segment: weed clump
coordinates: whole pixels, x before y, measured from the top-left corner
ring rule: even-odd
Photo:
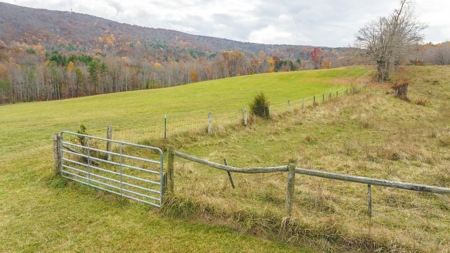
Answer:
[[[270,115],[269,108],[269,102],[264,93],[262,92],[261,92],[255,96],[253,101],[250,105],[250,109],[252,114],[256,116],[260,117],[264,119],[269,119]]]
[[[79,131],[78,129],[77,132],[79,134],[86,135],[90,135],[87,133],[87,129],[86,126],[83,124],[81,124],[80,127]],[[85,146],[87,145],[87,138],[84,136],[77,136],[78,140],[80,144],[80,145]]]
[[[420,98],[416,100],[415,103],[415,104],[419,105],[424,106],[430,105],[430,103],[429,99],[421,98]]]
[[[106,160],[107,158],[107,154],[93,150],[91,148],[98,149],[98,145],[99,144],[94,141],[90,141],[92,142],[88,143],[88,137],[85,136],[89,134],[85,125],[81,123],[79,130],[77,130],[77,133],[80,134],[76,138],[79,143],[82,147],[81,149],[81,153],[85,155],[88,155],[88,150],[90,149],[90,156],[96,157],[99,158]],[[80,157],[83,162],[87,163],[87,158],[84,156]],[[96,163],[93,161],[92,161],[92,162]]]
[[[399,68],[397,71],[396,75],[393,75],[391,79],[391,87],[394,92],[394,96],[399,98],[405,101],[410,102],[407,95],[408,91],[408,87],[410,82],[410,77],[408,76],[408,72],[403,68]]]

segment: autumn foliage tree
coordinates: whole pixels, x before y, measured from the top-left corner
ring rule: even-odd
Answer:
[[[198,82],[198,75],[195,71],[191,71],[190,74],[190,75],[192,82]]]
[[[322,63],[322,50],[319,48],[314,48],[310,53],[311,60],[314,62],[314,69],[319,69]]]
[[[321,67],[321,68],[326,69],[327,69],[331,68],[332,64],[331,61],[330,61],[327,59],[323,59],[323,61]]]

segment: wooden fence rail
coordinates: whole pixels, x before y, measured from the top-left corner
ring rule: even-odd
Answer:
[[[173,192],[174,188],[174,157],[177,156],[184,159],[211,167],[229,172],[240,173],[265,173],[288,172],[288,177],[285,208],[287,216],[291,216],[292,212],[292,205],[294,200],[295,174],[299,174],[343,181],[364,184],[368,185],[368,216],[372,216],[371,185],[387,187],[409,190],[422,192],[426,192],[440,194],[450,194],[450,188],[447,188],[432,186],[400,182],[356,176],[307,169],[301,168],[297,168],[294,163],[284,166],[260,168],[246,168],[246,169],[230,166],[209,161],[179,152],[169,148],[168,153],[168,175],[167,179],[168,191]],[[230,181],[232,182],[231,176],[229,173]]]
[[[347,175],[314,170],[305,169],[301,168],[296,168],[295,171],[298,174],[302,174],[312,176],[325,178],[350,182],[388,187],[402,189],[415,191],[435,193],[442,194],[450,194],[450,189],[441,187],[431,186],[418,184],[414,184],[401,182],[391,181],[380,179],[376,179],[365,177]]]
[[[191,161],[211,167],[222,170],[239,173],[266,173],[283,172],[287,172],[288,170],[288,166],[269,167],[261,168],[246,168],[246,169],[229,166],[205,160],[189,155],[176,151],[172,151],[174,155]]]

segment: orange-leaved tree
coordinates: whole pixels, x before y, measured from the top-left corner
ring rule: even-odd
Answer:
[[[314,48],[313,51],[310,52],[311,58],[311,59],[314,63],[314,69],[319,69],[322,63],[322,58],[323,60],[322,53],[322,52],[320,48]]]

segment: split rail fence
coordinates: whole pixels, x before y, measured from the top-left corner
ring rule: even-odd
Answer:
[[[168,148],[168,160],[167,171],[163,175],[163,153],[159,148],[116,141],[111,139],[112,129],[109,125],[107,131],[108,135],[107,139],[68,132],[54,135],[54,148],[55,172],[75,181],[103,190],[155,206],[159,207],[163,204],[164,191],[174,193],[174,156],[216,169],[227,171],[232,187],[235,187],[231,173],[240,173],[251,174],[288,172],[285,210],[287,215],[291,217],[294,200],[295,184],[295,175],[299,174],[367,185],[368,209],[368,215],[372,217],[372,199],[371,186],[378,186],[423,192],[450,195],[450,188],[408,183],[356,176],[299,168],[293,163],[286,165],[274,167],[240,168],[227,165],[226,159],[223,164],[206,160]],[[150,160],[123,154],[123,145],[153,150],[158,153],[159,158],[155,160]],[[80,145],[65,141],[61,138],[63,134],[86,138],[88,144],[94,139],[106,142],[106,149],[104,150],[93,147]],[[141,168],[124,163],[124,158],[141,161],[157,165],[158,169],[154,171],[147,170],[145,166]],[[125,174],[125,168],[158,175],[155,179],[144,179],[139,176]],[[118,167],[116,171],[98,167],[99,162],[108,164]],[[146,183],[145,187],[125,181],[125,177]],[[92,156],[90,152],[101,152],[107,155],[105,160]],[[150,196],[146,193],[130,189],[129,187],[136,189],[148,191],[160,195],[157,197]],[[112,142],[119,145],[119,152],[113,152],[111,146]],[[64,154],[86,159],[83,163]],[[146,188],[150,184],[156,185],[159,189]],[[113,157],[119,158],[118,162],[113,161]],[[103,172],[103,175],[96,172]],[[78,148],[78,151],[73,148]]]
[[[287,172],[288,174],[285,207],[286,215],[291,216],[294,201],[295,179],[295,175],[299,174],[330,179],[363,184],[367,185],[368,205],[368,215],[372,217],[372,201],[371,186],[380,186],[422,192],[450,195],[450,188],[446,188],[426,185],[408,183],[379,179],[341,174],[327,172],[307,169],[297,167],[295,163],[291,163],[287,165],[275,167],[257,168],[247,168],[247,169],[230,166],[209,161],[176,151],[169,148],[168,155],[168,165],[166,178],[167,180],[167,191],[174,193],[174,157],[176,156],[190,161],[217,169],[227,171],[233,188],[235,187],[230,172],[237,173],[246,173],[250,174],[259,173],[266,173]]]

